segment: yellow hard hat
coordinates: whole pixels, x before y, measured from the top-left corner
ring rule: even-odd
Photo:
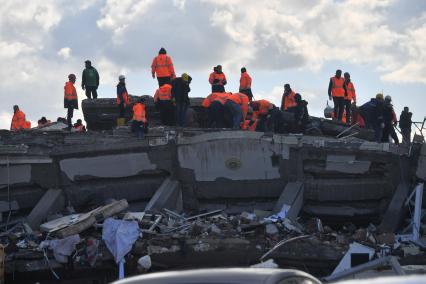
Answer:
[[[376,96],[376,99],[379,100],[384,100],[384,97],[382,93],[378,93]]]
[[[188,82],[189,78],[189,75],[187,73],[183,73],[181,76],[182,80],[186,82]]]

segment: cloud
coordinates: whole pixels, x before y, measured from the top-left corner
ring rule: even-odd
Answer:
[[[71,49],[68,47],[64,47],[60,49],[57,54],[63,58],[64,59],[68,59],[71,55]]]

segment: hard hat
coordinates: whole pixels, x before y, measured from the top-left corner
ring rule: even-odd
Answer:
[[[376,95],[376,99],[379,100],[384,100],[383,94],[379,93]]]
[[[123,75],[119,75],[118,79],[120,80],[124,80],[125,78],[125,76]]]
[[[74,79],[76,79],[76,75],[74,74],[69,74],[68,77],[69,80]]]
[[[390,95],[387,95],[385,98],[385,100],[390,101],[392,101],[392,99]]]
[[[187,73],[183,73],[181,76],[182,80],[186,82],[188,82],[189,78],[189,75]]]

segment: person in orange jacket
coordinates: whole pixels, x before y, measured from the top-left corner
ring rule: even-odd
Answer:
[[[159,87],[160,87],[165,84],[170,84],[172,79],[176,78],[175,72],[172,60],[170,56],[168,56],[166,50],[162,47],[159,51],[159,55],[155,57],[152,62],[151,67],[152,78],[155,79],[156,76],[158,81]]]
[[[145,102],[145,98],[141,97],[139,101],[135,103],[133,107],[133,111],[132,126],[131,125],[132,132],[136,133],[137,138],[144,138],[144,133],[147,133],[148,128],[146,110]]]
[[[172,85],[170,84],[164,84],[156,90],[154,97],[154,102],[157,108],[159,109],[160,113],[161,124],[164,125],[171,126],[175,125],[175,112],[174,105],[172,101]]]
[[[250,102],[253,98],[253,94],[251,89],[252,79],[248,73],[245,67],[242,67],[241,70],[240,84],[239,88],[239,92],[244,94],[248,96]]]
[[[244,121],[247,115],[249,99],[248,99],[247,95],[246,95],[242,93],[228,93],[229,95],[224,105],[227,110],[232,116],[232,128],[235,129],[240,129],[241,121]]]
[[[356,105],[356,94],[354,85],[352,81],[351,82],[350,74],[347,72],[344,73],[344,77],[345,83],[344,81],[345,98],[344,96],[345,112],[346,118],[344,122],[343,120],[343,116],[342,119],[343,123],[351,124],[351,106],[353,101]]]
[[[252,131],[256,131],[257,123],[258,119],[254,116],[253,111],[254,110],[250,107],[249,106],[248,111],[246,117],[246,118],[241,124],[241,129],[244,130]]]
[[[284,133],[284,128],[283,113],[275,105],[270,102],[266,100],[259,100],[257,101],[253,101],[249,104],[253,109],[253,114],[258,120],[256,130],[257,131],[265,132],[270,131],[278,133]]]
[[[208,109],[208,127],[213,128],[223,128],[224,126],[225,104],[229,95],[228,93],[215,92],[206,97],[203,101],[202,104],[203,107]]]
[[[345,80],[341,77],[342,73],[342,71],[340,70],[336,70],[335,76],[330,78],[330,80],[328,90],[328,95],[330,100],[333,100],[334,104],[334,109],[335,117],[337,117],[337,120],[341,121],[342,119],[344,109],[345,101],[344,102],[345,93],[344,84]]]
[[[27,129],[31,128],[31,123],[30,121],[26,121],[26,118],[25,113],[20,110],[18,105],[14,105],[13,110],[14,108],[14,114],[12,118],[10,130],[13,131],[18,131],[23,129]]]
[[[296,92],[294,92],[291,88],[289,84],[285,84],[284,87],[284,92],[282,98],[281,107],[281,111],[286,111],[294,113],[296,112],[297,105],[296,98]]]
[[[76,89],[73,84],[76,82],[76,76],[73,74],[69,74],[68,77],[69,81],[65,83],[64,90],[64,106],[67,110],[67,118],[68,130],[71,130],[72,126],[72,119],[74,111],[74,109],[78,109],[78,99]]]
[[[214,67],[214,72],[211,73],[209,77],[209,83],[211,84],[212,88],[212,93],[223,93],[225,92],[225,88],[224,87],[227,83],[226,77],[224,73],[222,71],[222,66],[220,65],[216,65],[218,66]]]
[[[125,109],[128,104],[129,106],[129,96],[126,88],[125,77],[124,75],[120,75],[119,78],[119,82],[117,85],[117,97],[116,101],[118,105],[119,111],[119,118],[124,118],[125,116]]]

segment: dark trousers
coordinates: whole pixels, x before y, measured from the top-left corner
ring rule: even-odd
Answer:
[[[372,122],[371,124],[375,133],[375,141],[379,143],[382,141],[383,133],[383,129],[380,122]]]
[[[253,94],[251,88],[247,88],[249,89],[240,89],[239,92],[244,94],[248,96],[250,102],[251,100],[252,102],[253,96]]]
[[[70,127],[71,129],[72,125],[72,120],[74,109],[73,107],[68,107],[67,110],[67,121],[68,127]]]
[[[277,108],[273,108],[275,109],[271,109],[267,115],[261,115],[259,118],[258,123],[257,121],[256,131],[267,132],[284,133],[285,131],[285,127],[283,119],[283,113]]]
[[[232,117],[232,129],[240,129],[240,126],[243,116],[241,108],[242,107],[233,101],[229,100],[227,100],[225,104],[225,108],[228,110]]]
[[[221,93],[225,92],[225,89],[223,85],[214,85],[216,84],[212,85],[212,93],[219,92],[217,93]]]
[[[409,145],[411,142],[411,129],[409,128],[401,128],[402,139],[402,143],[406,145]]]
[[[98,94],[97,93],[97,87],[95,86],[85,86],[85,90],[86,96],[88,99],[97,99]]]
[[[125,106],[123,102],[122,102],[118,105],[119,111],[119,118],[124,118],[125,116]]]
[[[337,118],[340,122],[342,119],[345,103],[345,101],[343,97],[333,97],[334,107],[334,117],[338,117]]]
[[[186,102],[176,102],[176,121],[178,126],[184,127],[186,123],[186,114],[189,104]]]
[[[168,100],[158,101],[158,106],[160,113],[160,117],[161,123],[162,125],[171,126],[175,125],[175,118],[174,107],[172,101]]]
[[[224,126],[224,107],[220,102],[216,101],[215,101],[213,102],[212,102],[209,108],[208,118],[209,122],[209,124],[208,122],[210,128],[223,128]]]
[[[388,143],[389,141],[389,136],[392,138],[395,144],[399,144],[399,139],[396,133],[393,125],[391,124],[385,124],[385,128],[383,129],[383,133],[382,142]]]
[[[157,77],[158,82],[159,86],[160,87],[165,84],[170,84],[171,82],[171,77],[169,76],[167,77]]]
[[[346,100],[345,98],[344,103],[344,104],[346,115],[346,122],[347,124],[351,124],[351,100]]]
[[[132,122],[131,129],[133,133],[135,133],[138,138],[144,138],[144,135],[146,131],[147,126],[144,122],[140,121],[133,120]]]

